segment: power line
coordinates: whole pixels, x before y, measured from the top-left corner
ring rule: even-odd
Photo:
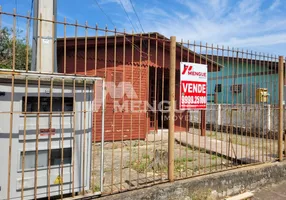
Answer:
[[[31,18],[33,10],[34,0],[31,0],[31,4],[30,13],[30,18]]]
[[[108,19],[110,21],[115,28],[116,26],[115,25],[111,19],[104,11],[101,7],[97,0],[94,0],[97,5],[101,11]]]
[[[122,7],[123,8],[126,15],[130,23],[135,31],[137,32],[128,14],[121,0],[119,0],[120,3]]]
[[[105,13],[103,9],[102,9],[100,5],[97,1],[98,0],[93,0],[95,1],[97,5],[107,18],[114,26],[115,27],[114,23],[113,22],[109,16],[108,17],[107,13]],[[136,49],[139,53],[140,51],[140,48],[131,41],[126,37],[125,38],[135,49],[135,51]],[[143,54],[147,54],[143,51],[141,51]]]
[[[30,13],[29,19],[30,18],[29,20],[31,20],[33,11],[34,1],[35,0],[31,0],[31,4]],[[30,21],[29,26],[30,26],[29,28],[31,31],[31,26],[32,24]]]
[[[144,34],[144,32],[145,32],[141,23],[140,18],[139,18],[134,6],[132,0],[129,0],[131,4],[137,18],[141,28]]]

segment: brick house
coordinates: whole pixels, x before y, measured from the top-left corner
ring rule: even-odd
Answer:
[[[63,38],[58,39],[58,68],[60,72],[72,74],[91,75],[105,77],[106,83],[116,83],[112,86],[115,92],[123,81],[123,87],[125,91],[120,95],[110,94],[110,84],[108,88],[109,93],[106,97],[105,124],[105,141],[135,139],[145,139],[146,134],[153,130],[159,130],[168,128],[168,122],[164,116],[168,115],[158,111],[146,111],[146,102],[157,110],[159,109],[151,103],[155,101],[169,100],[168,88],[170,54],[169,52],[170,44],[169,39],[157,33],[149,33],[151,34],[135,35],[132,39],[132,35],[126,35],[124,40],[123,35],[111,36],[88,37],[66,38],[65,42]],[[218,71],[222,66],[204,57],[197,54],[185,47],[177,43],[176,62],[176,99],[178,108],[179,92],[179,78],[180,80],[179,67],[180,61],[186,61],[200,63],[208,65],[208,71]],[[94,113],[93,122],[94,137],[98,142],[101,138],[101,109]],[[187,125],[186,120],[178,120],[175,121],[175,131],[186,130]],[[131,102],[135,102],[133,106],[136,110],[131,112],[130,105]],[[187,112],[175,115],[185,116]],[[133,39],[135,46],[130,45]],[[101,98],[95,97],[96,102]],[[77,42],[77,48],[74,47]],[[140,44],[142,50],[140,53]]]

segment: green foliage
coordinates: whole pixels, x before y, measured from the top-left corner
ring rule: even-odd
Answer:
[[[16,33],[14,37],[13,30],[9,29],[6,27],[2,28],[4,29],[0,29],[0,68],[5,69],[12,69],[13,65],[13,56],[14,54],[15,62],[15,69],[24,70],[26,69],[27,52],[27,48],[28,48],[28,69],[32,68],[31,67],[31,47],[28,45],[27,47],[26,41],[23,37],[20,36],[22,32],[20,31],[16,31]],[[15,53],[13,53],[13,50],[15,50]]]

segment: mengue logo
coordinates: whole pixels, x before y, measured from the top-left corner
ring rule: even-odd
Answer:
[[[184,68],[182,73],[183,75],[186,74],[187,71],[189,75],[193,67],[191,65],[187,66],[189,65],[184,65]]]
[[[185,75],[187,72],[187,75],[197,76],[202,77],[206,77],[207,75],[207,74],[203,72],[199,72],[193,71],[192,72],[193,66],[189,65],[184,65],[184,68],[182,72],[182,75]]]

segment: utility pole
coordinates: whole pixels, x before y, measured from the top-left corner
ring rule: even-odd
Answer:
[[[57,54],[56,47],[57,49],[56,40],[56,23],[54,23],[54,19],[56,22],[57,12],[57,0],[34,0],[34,10],[33,31],[32,66],[32,70],[35,71],[49,73],[57,72],[57,64],[56,62],[57,58]]]

